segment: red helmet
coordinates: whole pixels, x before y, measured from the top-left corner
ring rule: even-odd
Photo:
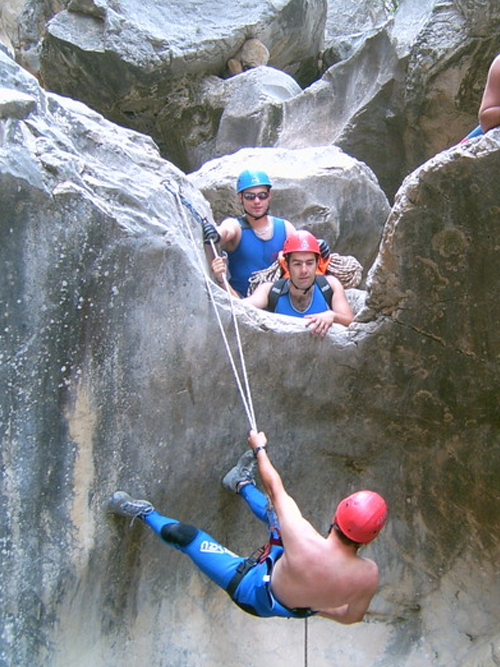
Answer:
[[[283,254],[286,255],[293,252],[311,252],[316,254],[319,256],[321,255],[318,241],[313,234],[305,230],[299,230],[286,238],[283,248]]]
[[[334,517],[334,521],[339,527],[342,533],[347,537],[355,542],[366,544],[373,540],[378,534],[383,527],[386,521],[388,512],[386,502],[377,492],[366,490],[356,492],[345,498],[339,503]]]

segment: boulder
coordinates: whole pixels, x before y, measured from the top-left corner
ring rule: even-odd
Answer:
[[[269,51],[269,65],[293,76],[300,83],[309,82],[317,72],[317,61],[322,44],[326,14],[326,0],[289,0],[233,3],[230,8],[222,12],[218,5],[205,4],[200,15],[200,4],[192,0],[178,0],[167,5],[157,0],[121,0],[113,3],[91,0],[73,0],[68,9],[57,14],[48,24],[42,47],[41,74],[44,83],[50,90],[83,101],[116,122],[149,134],[158,142],[164,155],[184,166],[175,154],[176,130],[171,128],[172,115],[168,105],[172,97],[182,97],[184,103],[180,113],[193,119],[203,114],[204,110],[190,104],[190,96],[200,92],[201,81],[207,76],[224,74],[227,61],[237,56],[249,36],[260,41]]]
[[[269,60],[269,52],[266,46],[258,39],[252,38],[245,41],[237,53],[228,61],[227,65],[230,74],[235,75],[249,69],[261,66],[267,65]]]
[[[46,23],[56,13],[66,6],[68,0],[10,0],[0,5],[0,41],[7,45],[10,53],[25,68],[34,75],[38,75],[40,67],[40,42],[45,32]]]
[[[374,171],[387,195],[392,198],[406,174],[440,151],[460,141],[477,123],[477,111],[489,64],[498,50],[498,31],[500,27],[500,5],[494,0],[483,0],[480,11],[476,5],[456,0],[445,3],[435,0],[404,0],[395,14],[394,21],[366,39],[350,58],[329,68],[323,76],[299,95],[283,104],[281,131],[275,146],[294,148],[334,143],[350,154],[367,163]]]
[[[384,0],[328,0],[328,6],[325,30],[325,44],[322,56],[322,62],[325,69],[336,63],[349,57],[363,42],[371,33],[376,32],[387,22],[389,11]]]
[[[235,153],[209,162],[188,178],[204,195],[210,203],[215,219],[219,222],[225,217],[241,215],[242,211],[235,193],[235,185],[238,174],[246,168],[262,169],[268,173],[273,184],[272,214],[289,220],[297,229],[306,228],[320,238],[325,238],[334,251],[342,255],[354,255],[367,271],[376,256],[383,226],[390,210],[388,202],[372,172],[362,163],[350,157],[334,146],[305,149],[290,150],[269,148],[255,149],[243,149]]]
[[[162,111],[162,146],[168,146],[168,153],[187,173],[200,168],[206,161],[234,152],[242,146],[271,146],[276,140],[281,119],[281,103],[301,92],[301,88],[290,75],[270,67],[260,66],[227,79],[214,76],[206,77],[190,88],[188,101],[185,88],[179,88],[171,94]]]

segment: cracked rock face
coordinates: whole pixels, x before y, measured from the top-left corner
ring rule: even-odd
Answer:
[[[119,487],[151,500],[163,512],[201,526],[238,553],[248,554],[267,538],[232,495],[222,490],[219,480],[242,452],[248,427],[204,279],[204,264],[199,226],[177,191],[203,216],[212,217],[206,198],[174,165],[162,160],[153,141],[110,123],[83,105],[42,91],[37,82],[0,51],[2,90],[0,97],[0,255],[4,274],[1,284],[0,419],[2,434],[1,663],[55,667],[86,663],[96,667],[261,665],[272,660],[277,667],[303,662],[303,625],[292,621],[251,619],[177,553],[164,546],[138,522],[131,526],[106,514],[106,500]],[[339,498],[358,488],[374,488],[388,498],[391,519],[381,535],[364,553],[379,562],[382,584],[365,623],[345,628],[317,618],[309,621],[309,662],[317,667],[345,664],[355,667],[474,667],[499,663],[500,526],[499,309],[500,130],[440,154],[411,174],[402,185],[382,234],[380,249],[370,274],[365,306],[348,330],[336,326],[325,340],[315,340],[301,323],[235,304],[258,425],[269,434],[271,455],[305,515],[325,533]],[[227,296],[215,287],[213,296],[232,343],[231,314]]]
[[[210,138],[216,133],[218,115],[204,103],[202,86],[206,77],[227,75],[227,61],[237,56],[249,36],[256,37],[269,52],[268,66],[281,70],[301,83],[308,83],[317,71],[317,58],[322,46],[326,13],[326,0],[282,0],[275,2],[246,0],[221,9],[220,4],[179,0],[168,5],[154,0],[139,3],[134,0],[120,0],[116,2],[73,2],[48,23],[41,52],[41,76],[49,89],[83,101],[115,122],[149,134],[158,142],[164,155],[184,169],[193,168],[189,158],[176,143],[185,136],[187,143],[194,126],[206,124]]]

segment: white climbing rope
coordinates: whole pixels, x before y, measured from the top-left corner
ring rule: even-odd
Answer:
[[[242,382],[220,315],[218,305],[215,298],[213,284],[208,274],[205,262],[198,250],[198,246],[196,242],[190,225],[188,225],[189,234],[205,279],[206,285],[229,360],[246,415],[251,429],[257,430],[256,421],[248,376],[238,323],[233,303],[234,299],[230,292],[230,288],[225,272],[223,276],[223,282],[229,298],[232,319],[234,326],[238,354],[241,368]],[[162,184],[185,205],[199,222],[204,222],[200,215],[188,200],[178,191],[173,191],[164,180]],[[211,245],[214,257],[219,257],[213,240]]]
[[[226,272],[222,274],[225,288],[229,298],[231,314],[235,332],[236,341],[244,387],[241,381],[227,337],[221,320],[218,306],[213,291],[213,286],[211,281],[204,266],[203,267],[205,278],[210,299],[214,307],[215,314],[237,385],[251,429],[257,430],[257,427],[250,387],[238,322],[234,307],[234,298],[230,292],[230,287],[227,279]],[[214,257],[219,257],[213,241],[210,241]]]
[[[213,284],[207,271],[206,264],[198,250],[198,246],[194,238],[190,224],[188,228],[191,241],[196,251],[196,255],[203,273],[208,292],[230,363],[236,383],[246,414],[251,429],[257,431],[257,427],[248,376],[238,322],[234,307],[234,298],[231,293],[229,284],[225,271],[222,275],[224,286],[229,298],[231,314],[235,332],[236,341],[244,385],[242,383],[219,312],[219,308],[215,298]],[[188,200],[179,191],[175,192],[163,181],[163,185],[173,194],[178,197],[200,223],[205,221]],[[304,667],[308,667],[308,621],[307,616],[304,620]],[[214,257],[219,257],[214,240],[209,240]]]
[[[307,616],[304,620],[305,625],[304,626],[304,667],[308,667],[308,619]]]

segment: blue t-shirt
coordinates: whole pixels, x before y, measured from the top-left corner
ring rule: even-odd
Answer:
[[[241,238],[237,247],[228,254],[229,283],[242,297],[246,297],[249,284],[249,278],[253,272],[269,267],[277,258],[283,247],[286,237],[285,220],[270,216],[273,223],[273,236],[268,240],[263,240],[258,237],[245,218],[239,218],[238,221],[242,229]]]
[[[330,309],[330,304],[328,304],[321,290],[315,282],[313,289],[313,296],[308,308],[304,311],[299,311],[293,307],[288,290],[278,298],[274,312],[277,313],[297,317],[304,317],[308,315],[324,312]]]

